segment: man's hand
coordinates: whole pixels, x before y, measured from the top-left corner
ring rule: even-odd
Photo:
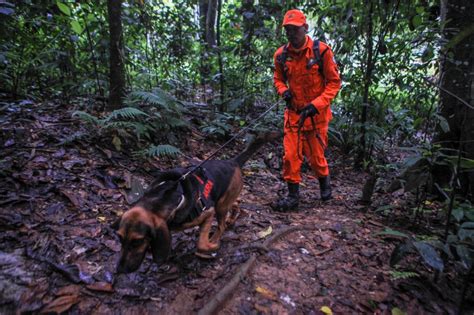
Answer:
[[[285,91],[282,95],[283,100],[286,102],[286,106],[287,108],[291,108],[292,107],[291,104],[292,95],[290,90],[289,89]]]
[[[315,106],[311,103],[310,103],[303,108],[300,113],[300,116],[298,124],[298,128],[300,129],[303,125],[307,117],[312,117],[319,113],[319,112]]]

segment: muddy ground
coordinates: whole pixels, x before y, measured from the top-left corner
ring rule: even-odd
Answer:
[[[222,142],[206,139],[196,130],[189,132],[182,148],[185,155],[175,159],[144,160],[114,149],[108,138],[88,137],[90,128],[71,118],[70,108],[55,103],[5,102],[0,107],[0,177],[0,313],[143,314],[191,314],[201,310],[239,275],[238,284],[216,309],[222,314],[319,314],[330,309],[333,313],[418,314],[456,314],[460,296],[460,282],[449,272],[435,280],[431,271],[419,261],[412,262],[416,267],[402,266],[402,270],[418,270],[419,276],[406,279],[394,279],[389,264],[390,254],[399,239],[376,234],[390,227],[409,234],[413,232],[407,210],[410,196],[399,191],[393,194],[376,193],[372,207],[364,207],[358,202],[366,174],[352,170],[350,160],[333,149],[330,154],[334,200],[320,202],[317,182],[307,171],[304,175],[300,211],[290,213],[272,212],[270,205],[284,190],[279,169],[280,143],[268,144],[245,166],[245,185],[240,200],[242,214],[237,223],[225,232],[220,250],[213,259],[195,257],[197,229],[173,233],[173,252],[167,264],[157,266],[148,255],[138,272],[126,275],[115,275],[114,270],[121,244],[109,225],[128,208],[135,192],[152,179],[153,170],[189,164],[190,159],[204,159]],[[224,156],[231,156],[246,146],[241,140],[223,151]],[[373,211],[387,204],[393,205],[389,214]],[[262,245],[268,239],[277,236],[270,244]],[[244,265],[249,267],[245,274],[241,270]],[[253,258],[253,265],[245,264]]]

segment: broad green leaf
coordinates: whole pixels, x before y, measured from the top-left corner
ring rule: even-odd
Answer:
[[[413,244],[414,246],[417,250],[426,263],[433,268],[441,272],[442,272],[444,268],[444,264],[438,253],[436,251],[433,246],[430,245],[425,242],[414,242]]]
[[[87,16],[87,21],[90,22],[95,21],[96,19],[96,17],[91,13],[90,12]]]
[[[464,212],[463,209],[459,208],[456,208],[452,210],[452,216],[457,220],[455,221],[460,222],[464,216]]]
[[[81,34],[83,30],[81,25],[80,24],[77,20],[73,20],[72,22],[71,20],[71,26],[75,33],[77,33],[79,35]]]
[[[462,224],[461,227],[461,228],[466,229],[474,229],[474,222],[466,222]]]
[[[406,255],[413,252],[413,241],[409,241],[405,243],[398,244],[393,251],[390,258],[390,266],[392,267],[399,263]]]
[[[121,151],[121,147],[122,143],[119,137],[115,136],[114,136],[112,140],[112,144],[113,144],[117,151]]]
[[[450,132],[449,131],[450,129],[449,124],[446,118],[438,114],[434,114],[434,116],[438,121],[441,128],[444,133]]]
[[[473,159],[463,158],[461,160],[461,168],[468,170],[470,170],[474,169],[474,161]]]
[[[81,35],[82,33],[82,27],[80,23],[78,22],[80,21],[73,20],[75,21],[71,21],[71,25],[72,29],[76,34]]]
[[[421,25],[422,21],[422,19],[420,15],[417,15],[413,17],[412,22],[414,27],[416,28]]]
[[[424,158],[420,155],[421,156],[414,156],[407,158],[404,162],[404,167],[408,168],[413,166],[419,162],[419,161],[423,159]]]
[[[388,228],[384,230],[384,231],[376,233],[376,235],[387,235],[401,237],[405,238],[409,238],[409,236],[407,234],[394,230]]]
[[[473,264],[474,256],[474,251],[466,246],[464,245],[457,245],[456,247],[456,251],[460,259],[464,266],[467,270],[470,270]]]
[[[68,16],[72,15],[71,14],[71,12],[68,6],[65,4],[58,1],[56,2],[58,3],[56,3],[61,12]]]
[[[474,241],[474,230],[472,229],[467,228],[463,227],[464,223],[459,230],[457,234],[460,240],[463,241],[467,239],[470,239]],[[474,222],[465,222],[468,223],[474,223]]]
[[[464,214],[469,221],[474,221],[474,209],[470,208],[471,209],[465,209],[465,210]]]
[[[431,245],[437,249],[444,252],[445,254],[451,258],[453,257],[453,256],[450,249],[450,243],[453,243],[453,240],[448,237],[448,239],[446,242],[442,242],[439,240],[433,240],[429,241],[430,245]],[[457,242],[457,238],[458,237],[454,236],[455,239],[454,242]],[[450,235],[451,237],[454,235]]]

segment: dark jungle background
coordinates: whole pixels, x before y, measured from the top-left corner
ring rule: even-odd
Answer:
[[[116,154],[136,165],[175,166],[177,160],[196,157],[191,140],[197,141],[208,150],[197,158],[203,158],[234,135],[278,99],[273,86],[273,53],[287,41],[280,23],[287,9],[300,8],[309,20],[309,35],[332,46],[344,84],[331,106],[335,117],[330,126],[330,148],[333,152],[332,161],[364,176],[360,186],[350,191],[358,199],[354,208],[363,213],[370,213],[388,222],[402,220],[409,223],[386,229],[380,233],[397,239],[391,250],[390,266],[393,278],[411,281],[423,273],[434,283],[445,277],[457,282],[456,303],[459,311],[465,311],[473,295],[474,223],[474,4],[471,0],[273,1],[244,0],[240,1],[204,0],[162,1],[146,0],[70,1],[0,1],[0,147],[0,206],[5,209],[0,217],[1,251],[6,254],[27,244],[11,231],[27,221],[11,216],[22,203],[33,204],[31,191],[42,186],[41,176],[50,176],[29,162],[48,164],[60,156],[53,152],[42,163],[35,160],[42,148],[38,143],[54,142],[54,150],[63,147],[81,150],[94,146],[110,157]],[[255,126],[259,130],[281,129],[284,103],[280,104]],[[55,187],[54,193],[82,206],[80,198]],[[4,291],[0,306],[18,310],[13,298]],[[381,199],[395,192],[407,197],[403,204]],[[73,123],[79,131],[63,130],[53,134],[47,129]],[[33,122],[56,114],[50,128]],[[272,153],[277,177],[281,150]],[[140,191],[136,183],[126,188]],[[49,311],[62,310],[50,305]],[[62,303],[70,307],[76,303]]]

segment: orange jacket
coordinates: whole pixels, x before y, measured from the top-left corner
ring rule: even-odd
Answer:
[[[321,55],[327,49],[322,58],[324,77],[318,71],[319,65],[315,64],[309,69],[306,68],[309,60],[314,57],[313,50],[313,40],[308,36],[306,36],[306,42],[301,49],[293,49],[289,43],[286,64],[286,80],[281,66],[276,59],[283,51],[283,46],[278,49],[274,55],[275,72],[274,73],[274,84],[280,97],[289,87],[292,94],[292,105],[294,110],[300,110],[310,102],[318,109],[319,114],[315,116],[314,121],[318,128],[323,127],[328,124],[332,117],[332,113],[330,109],[330,103],[337,94],[341,86],[341,81],[333,53],[327,44],[320,42],[319,45]],[[285,127],[297,127],[299,118],[299,115],[293,110],[285,110]],[[305,122],[303,129],[308,130],[314,129],[310,117]]]

